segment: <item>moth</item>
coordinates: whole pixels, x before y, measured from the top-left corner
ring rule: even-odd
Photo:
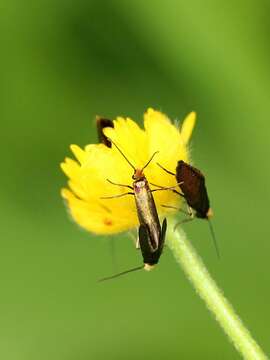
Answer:
[[[129,272],[144,269],[150,271],[158,262],[163,250],[167,226],[167,222],[166,217],[163,221],[161,227],[158,215],[152,192],[162,189],[157,189],[151,190],[148,181],[145,176],[144,173],[145,168],[150,164],[157,152],[153,154],[148,162],[140,169],[136,168],[128,159],[117,145],[103,134],[103,128],[105,128],[107,123],[111,127],[113,127],[113,123],[107,119],[98,119],[98,127],[102,133],[100,136],[101,141],[105,144],[113,144],[120,153],[132,168],[134,172],[132,176],[132,186],[130,185],[119,184],[107,179],[108,182],[114,185],[127,188],[129,191],[122,194],[112,196],[102,197],[104,199],[109,199],[121,197],[127,195],[133,195],[135,200],[136,208],[139,222],[138,239],[143,259],[144,265],[123,272],[112,276],[101,279],[100,281],[108,280],[125,274]]]
[[[194,167],[188,164],[182,160],[179,160],[176,169],[176,178],[182,192],[187,203],[191,208],[195,210],[195,216],[204,219],[210,219],[213,215],[212,209],[210,207],[210,203],[205,182],[205,178],[201,171]]]
[[[189,211],[190,219],[185,220],[187,221],[191,220],[195,217],[208,220],[209,225],[210,229],[214,242],[216,250],[218,257],[220,257],[215,236],[212,225],[209,219],[213,216],[213,212],[211,208],[207,190],[205,182],[205,178],[200,170],[188,164],[182,160],[177,162],[176,173],[171,172],[159,164],[158,164],[163,170],[172,175],[176,177],[177,182],[179,185],[181,192],[179,192],[176,190],[171,190],[184,198],[191,211]]]
[[[96,125],[97,129],[98,137],[99,142],[110,148],[111,148],[112,145],[110,140],[107,138],[103,132],[103,129],[107,127],[109,127],[113,128],[114,126],[113,121],[109,119],[98,116],[96,116]]]

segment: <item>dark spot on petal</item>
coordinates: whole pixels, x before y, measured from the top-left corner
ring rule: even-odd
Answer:
[[[104,220],[104,224],[108,226],[111,226],[113,224],[111,220],[106,218]]]

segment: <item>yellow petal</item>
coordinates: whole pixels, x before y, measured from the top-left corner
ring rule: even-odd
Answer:
[[[133,208],[133,214],[131,208],[120,208],[118,203],[116,207],[109,204],[106,206],[100,202],[96,201],[92,202],[84,201],[75,197],[73,193],[67,189],[62,189],[61,193],[62,197],[66,200],[72,217],[78,224],[87,230],[97,234],[112,234],[124,231],[136,226],[137,222],[137,218],[135,208]],[[119,216],[121,212],[121,216]]]
[[[145,169],[145,175],[150,182],[163,187],[172,187],[177,185],[176,177],[167,173],[156,164],[158,163],[173,173],[177,172],[176,171],[177,162],[182,159],[187,162],[188,154],[186,149],[183,145],[179,131],[177,129],[164,114],[161,113],[152,109],[148,109],[144,116],[144,124],[149,142],[149,151],[151,154],[157,151],[159,151],[147,169]],[[179,195],[175,194],[171,191],[158,191],[154,193],[154,197],[159,213],[163,214],[168,211],[161,205],[179,207],[181,199]],[[178,186],[175,190],[179,190]]]
[[[85,159],[85,151],[83,150],[77,145],[72,144],[71,147],[70,145],[71,150],[77,159],[80,163],[83,163]]]
[[[147,160],[148,156],[147,149],[147,140],[145,132],[133,121],[130,119],[118,118],[114,123],[114,128],[104,128],[104,134],[112,140],[120,149],[128,159],[132,163],[134,167],[139,168],[143,166]],[[119,162],[127,162],[124,158],[113,145],[113,150],[117,155]]]
[[[118,195],[127,192],[126,188],[111,184],[106,179],[122,184],[131,185],[133,171],[126,162],[119,161],[119,155],[102,144],[93,144],[87,146],[85,153],[85,158],[80,168],[79,177],[74,177],[74,170],[78,167],[77,163],[69,159],[67,164],[62,165],[65,172],[72,180],[69,185],[73,193],[66,189],[62,191],[62,196],[68,201],[68,205],[72,216],[77,223],[89,231],[102,234],[107,233],[114,233],[126,230],[136,225],[138,220],[133,196],[129,195],[118,198],[108,199],[102,199],[102,197],[108,197]]]
[[[75,195],[76,196],[81,199],[87,199],[87,195],[83,188],[81,183],[77,181],[71,180],[69,180],[68,183],[69,188],[70,188]]]
[[[188,143],[194,128],[196,120],[196,113],[194,112],[192,112],[188,114],[186,118],[185,118],[181,127],[181,137],[185,145],[186,144]]]
[[[183,150],[185,150],[183,146],[181,137],[177,129],[164,114],[161,113],[152,109],[148,109],[148,110],[144,115],[144,124],[149,144],[149,151],[151,154],[158,150],[159,152],[155,160],[159,162],[162,162],[164,166],[172,167],[173,171],[175,171],[176,166],[178,159],[182,158],[187,154],[183,154]]]
[[[60,164],[60,166],[64,173],[70,178],[75,178],[79,177],[80,171],[81,170],[79,164],[75,161],[74,160],[69,158],[65,158],[65,161]]]

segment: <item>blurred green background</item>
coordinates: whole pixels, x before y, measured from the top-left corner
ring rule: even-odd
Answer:
[[[117,1],[1,0],[0,27],[1,51],[0,62],[1,170],[0,320],[0,358],[7,360],[161,359],[235,359],[239,357],[192,288],[167,249],[157,268],[153,273],[135,273],[108,283],[97,284],[96,279],[141,263],[141,257],[127,236],[116,237],[113,257],[110,238],[94,237],[81,230],[68,219],[59,191],[67,180],[58,167],[64,156],[70,156],[69,143],[83,145],[97,141],[93,119],[96,114],[108,116],[127,115],[140,122],[144,111],[150,106],[165,112],[172,118],[182,119],[190,110],[197,110],[198,120],[192,143],[193,162],[205,173],[215,215],[214,224],[222,256],[221,262],[217,260],[207,224],[198,220],[184,227],[215,278],[242,318],[266,352],[270,353],[269,330],[270,325],[269,244],[269,149],[270,115],[269,106],[270,82],[269,1],[143,1]]]

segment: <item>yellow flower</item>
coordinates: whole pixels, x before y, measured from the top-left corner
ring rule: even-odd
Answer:
[[[69,189],[65,188],[61,191],[62,196],[66,201],[74,220],[81,226],[91,232],[98,234],[111,234],[121,232],[135,227],[139,224],[133,195],[129,195],[118,198],[102,199],[102,197],[117,195],[127,192],[126,188],[114,185],[108,182],[107,179],[120,184],[132,185],[133,169],[119,152],[114,145],[110,148],[102,144],[92,144],[85,146],[84,150],[76,145],[71,145],[71,149],[77,161],[67,158],[60,166],[69,179]],[[188,115],[182,124],[181,131],[176,128],[166,116],[160,112],[149,108],[144,115],[144,130],[139,127],[132,119],[118,117],[114,122],[114,128],[105,128],[104,132],[121,150],[132,164],[137,168],[142,168],[154,153],[158,151],[154,158],[145,169],[144,173],[149,183],[156,184],[165,187],[177,186],[175,177],[167,173],[156,164],[159,163],[168,170],[175,172],[178,160],[189,162],[189,154],[187,145],[195,123],[195,113],[193,112]],[[177,207],[181,206],[181,197],[169,190],[152,192],[159,216],[163,217],[175,211],[161,206],[166,205]],[[156,187],[150,185],[152,189]]]

